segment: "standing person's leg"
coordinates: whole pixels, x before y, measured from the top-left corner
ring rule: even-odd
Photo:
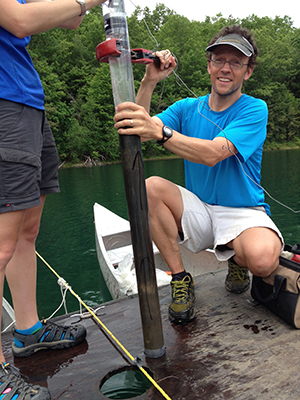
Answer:
[[[59,349],[72,347],[80,343],[85,339],[86,331],[83,326],[58,326],[49,321],[39,321],[36,302],[36,280],[37,266],[35,250],[35,244],[39,229],[42,212],[46,195],[42,196],[40,205],[24,211],[21,227],[19,229],[19,233],[14,252],[6,268],[6,276],[12,296],[16,319],[16,328],[14,332],[15,339],[12,348],[15,356],[26,357],[42,349]]]
[[[40,221],[45,200],[45,195],[41,197],[41,204],[25,211],[22,225],[19,232],[19,236],[13,256],[7,266],[6,275],[12,297],[14,310],[16,318],[16,329],[28,329],[37,323],[39,319],[38,317],[36,301],[36,263],[35,244],[40,225]]]
[[[3,294],[3,287],[4,277],[6,273],[12,294],[15,310],[17,328],[14,332],[13,352],[15,356],[26,357],[44,348],[61,349],[77,345],[85,339],[86,331],[83,326],[61,327],[49,321],[38,321],[36,298],[36,266],[35,241],[38,233],[45,195],[49,193],[59,192],[57,176],[58,158],[52,134],[44,112],[21,104],[0,100],[0,141],[5,151],[1,152],[0,161],[0,290]],[[7,390],[21,397],[28,396],[38,400],[47,400],[51,397],[47,389],[25,383],[20,376],[17,379],[10,366],[5,361],[1,351],[0,382],[7,384],[0,386],[0,390],[7,385]]]
[[[24,219],[25,211],[14,211],[0,214],[0,321],[1,319],[2,307],[3,287],[6,268],[13,256],[16,248],[19,234]],[[0,397],[3,394],[11,397],[11,393],[13,393],[14,398],[25,395],[38,400],[50,400],[50,395],[47,388],[38,386],[34,386],[25,382],[19,377],[16,374],[11,368],[9,364],[5,362],[2,346],[0,348],[0,382],[2,383],[0,386]]]
[[[18,211],[14,212],[11,212],[0,214],[0,293],[1,299],[0,318],[2,314],[2,306],[3,288],[7,265],[13,256],[22,222],[24,218],[25,211]],[[1,346],[0,353],[0,363],[5,361]]]
[[[37,164],[34,153],[36,147],[32,145],[30,138],[37,128],[35,124],[35,118],[27,118],[26,107],[20,104],[0,99],[0,139],[2,150],[0,157],[0,299],[0,315],[2,311],[3,287],[7,266],[13,257],[15,252],[27,209],[36,206],[40,203],[38,186],[35,172]],[[33,398],[37,400],[50,400],[50,394],[47,388],[32,385],[24,381],[5,361],[3,351],[1,346],[0,355],[0,394],[10,398],[23,397]],[[40,145],[38,134],[33,140],[34,145]],[[29,107],[28,110],[34,110]]]

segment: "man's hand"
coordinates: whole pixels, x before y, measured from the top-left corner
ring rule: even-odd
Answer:
[[[154,54],[159,58],[160,62],[160,66],[159,68],[153,63],[147,65],[145,74],[142,80],[136,99],[136,103],[144,107],[149,114],[150,110],[150,106],[152,94],[158,82],[164,79],[172,73],[176,66],[176,62],[174,58],[169,50],[163,50]]]
[[[153,63],[148,64],[146,68],[145,76],[144,76],[143,80],[152,81],[156,83],[164,79],[172,73],[176,66],[176,62],[174,58],[169,50],[163,50],[161,51],[157,51],[154,55],[159,58],[160,62],[160,66],[159,68]]]
[[[151,118],[144,108],[145,107],[140,106],[135,103],[127,102],[119,104],[116,108],[116,114],[114,118],[115,123],[114,127],[117,129],[119,134],[130,135],[136,135],[140,136],[142,142],[153,140],[161,140],[162,134],[162,123],[160,119],[156,117]]]

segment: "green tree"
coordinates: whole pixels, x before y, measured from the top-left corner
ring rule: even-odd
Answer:
[[[176,101],[186,97],[199,96],[210,92],[210,83],[205,55],[205,49],[211,37],[226,25],[241,24],[254,32],[260,52],[259,61],[250,80],[246,81],[243,89],[247,94],[261,98],[267,102],[269,110],[268,133],[266,147],[277,147],[283,145],[298,145],[300,141],[299,133],[300,61],[300,30],[294,28],[290,17],[272,19],[268,17],[259,18],[255,14],[241,20],[231,17],[225,18],[220,14],[207,18],[202,22],[189,20],[159,3],[152,12],[146,7],[143,11],[138,6],[128,21],[131,48],[142,48],[155,51],[167,48],[175,55],[178,64],[174,74],[158,84],[152,98],[151,107],[151,115],[160,112]],[[113,126],[114,107],[109,69],[108,64],[99,64],[96,59],[95,50],[98,43],[106,40],[101,6],[90,11],[77,31],[57,29],[34,36],[29,46],[29,50],[36,68],[41,77],[45,93],[45,107],[55,138],[61,160],[76,162],[92,158],[105,161],[120,160],[119,141],[118,135]],[[144,158],[171,154],[153,142],[142,144]],[[144,74],[144,65],[133,65],[136,91]]]

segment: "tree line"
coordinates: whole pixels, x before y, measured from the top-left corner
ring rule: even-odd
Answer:
[[[225,19],[221,14],[207,18],[202,22],[189,20],[185,17],[177,14],[162,4],[158,4],[154,10],[136,8],[134,14],[127,18],[131,48],[143,48],[152,50],[169,48],[176,57],[178,65],[175,73],[158,85],[152,98],[151,109],[152,115],[163,110],[176,101],[186,97],[200,96],[210,92],[210,83],[205,55],[205,49],[210,39],[226,25],[239,24],[253,31],[260,51],[257,65],[251,79],[245,82],[243,91],[248,94],[266,100],[269,110],[268,131],[265,148],[291,147],[300,145],[299,127],[300,113],[300,30],[295,28],[290,17],[260,18],[255,15],[242,19],[230,17]],[[44,86],[46,112],[53,131],[61,162],[69,162],[73,163],[85,161],[108,162],[120,160],[119,140],[117,132],[113,126],[114,105],[113,100],[109,64],[98,63],[95,51],[97,44],[106,40],[101,7],[91,10],[86,17],[77,31],[57,29],[34,36],[28,49]],[[152,142],[142,144],[144,158],[148,158],[169,155],[168,151]],[[144,65],[133,65],[134,80],[136,91],[144,74]]]

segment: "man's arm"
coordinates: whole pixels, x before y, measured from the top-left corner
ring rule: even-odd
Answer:
[[[145,108],[145,109],[150,115],[150,108],[153,92],[156,86],[156,82],[147,81],[144,77],[139,88],[136,98],[136,103]]]
[[[172,73],[176,66],[175,58],[174,58],[169,50],[165,50],[160,52],[156,52],[155,55],[159,58],[160,62],[160,66],[158,68],[153,62],[146,67],[146,71],[141,83],[138,93],[136,97],[136,103],[144,107],[147,112],[150,113],[150,107],[152,95],[157,83],[164,79]]]
[[[222,137],[217,137],[213,140],[208,140],[189,137],[173,130],[173,136],[163,145],[168,149],[175,154],[189,161],[204,164],[209,166],[213,166],[219,162],[237,153],[235,146],[228,140]],[[139,135],[142,142],[153,140],[162,140],[162,129],[163,123],[157,116],[151,117],[143,107],[134,103],[127,102],[119,104],[116,108],[117,113],[114,118],[116,123],[115,126],[119,134],[127,134]],[[131,125],[131,119],[133,123]],[[127,129],[129,127],[132,129]]]
[[[174,130],[172,138],[167,141],[164,146],[173,153],[189,161],[206,165],[212,167],[221,161],[235,154],[238,152],[234,145],[227,139],[223,137],[217,137],[212,140],[208,140],[196,138],[188,137]]]
[[[116,108],[117,113],[114,119],[116,123],[115,126],[119,134],[135,134],[140,136],[142,142],[153,140],[161,140],[163,123],[158,117],[149,117],[152,94],[158,82],[164,79],[172,72],[176,65],[175,60],[171,55],[172,54],[168,51],[157,52],[156,55],[160,57],[161,62],[160,69],[153,64],[149,64],[146,68],[146,72],[139,89],[136,99],[136,103],[121,103]],[[213,166],[219,162],[237,153],[235,146],[228,140],[219,136],[213,140],[207,140],[188,137],[180,133],[173,130],[173,136],[163,145],[168,149],[175,154],[187,160],[197,163]]]

